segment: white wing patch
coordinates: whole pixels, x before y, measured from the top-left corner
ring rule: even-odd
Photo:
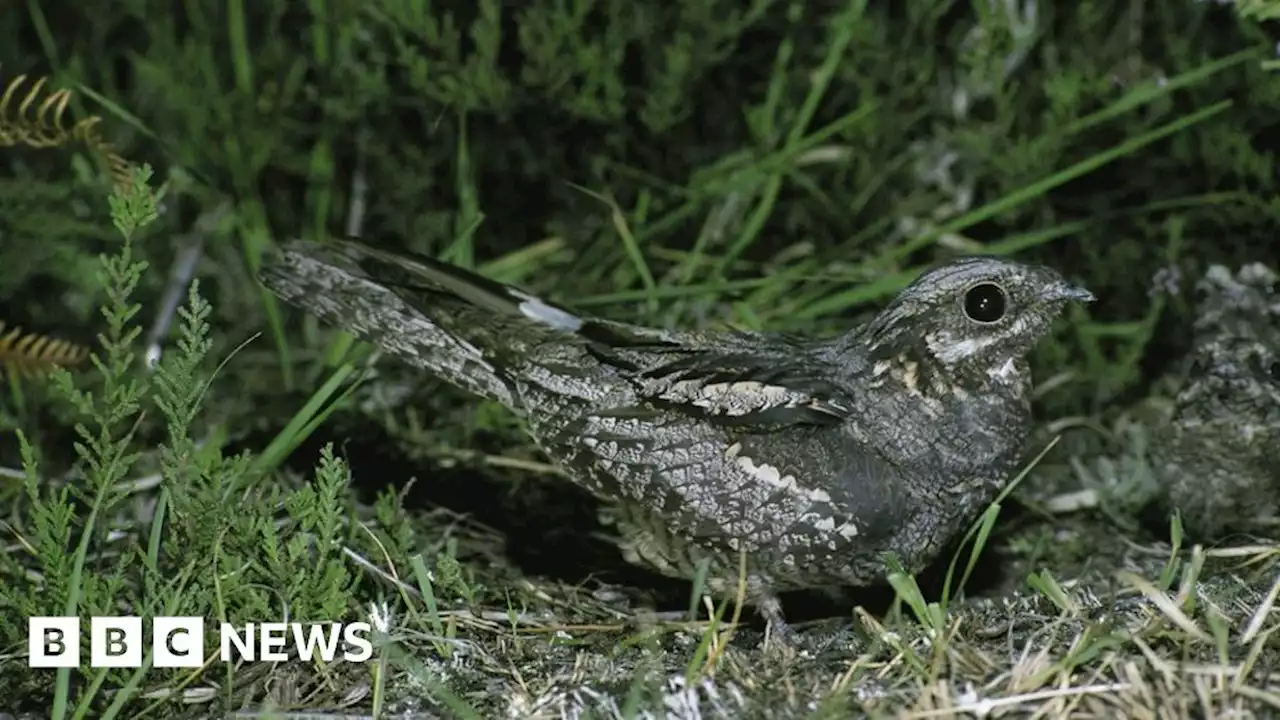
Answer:
[[[833,531],[838,533],[846,539],[852,539],[858,535],[857,527],[851,522],[845,522],[836,527],[834,518],[827,516],[819,519],[814,522],[814,526],[818,529],[824,531]]]
[[[668,525],[672,532],[684,533],[712,526],[712,534],[732,548],[754,551],[784,552],[790,548],[835,552],[860,538],[858,526],[825,489],[807,487],[794,476],[744,453],[747,449],[739,442],[721,445],[722,436],[703,437],[691,442],[689,437],[690,423],[655,424],[634,418],[587,415],[580,442],[599,470],[613,474],[621,496],[669,511]]]
[[[654,381],[647,390],[664,400],[697,406],[719,415],[738,416],[780,407],[793,408],[816,403],[809,394],[781,386],[754,381],[740,381],[705,384],[697,380],[680,380],[663,389],[664,381]]]
[[[741,455],[742,447],[740,443],[735,443],[725,450],[726,458],[730,459],[742,470],[758,482],[796,496],[806,496],[811,502],[830,502],[830,495],[825,491],[819,488],[809,490],[801,487],[793,475],[781,475],[780,471],[775,467],[766,463],[757,465],[753,459],[745,455]]]
[[[522,300],[518,307],[527,318],[548,325],[557,330],[569,332],[577,332],[581,327],[583,323],[581,319],[565,311],[547,304],[539,298],[514,288],[509,288],[509,292]]]
[[[800,486],[793,475],[784,475],[775,467],[766,463],[757,464],[752,458],[741,454],[742,448],[741,443],[735,443],[725,450],[725,457],[736,464],[738,468],[763,485],[783,491],[810,504],[831,504],[832,499],[828,492],[820,488],[805,488]],[[838,528],[832,516],[807,517],[819,530],[837,532],[847,539],[858,536],[857,526],[851,522],[844,522]]]

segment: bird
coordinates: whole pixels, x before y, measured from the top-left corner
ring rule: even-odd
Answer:
[[[1154,428],[1147,449],[1160,509],[1169,513],[1177,510],[1186,531],[1201,542],[1219,540],[1235,533],[1273,535],[1280,527],[1280,273],[1261,262],[1244,264],[1235,272],[1223,265],[1211,265],[1195,287],[1197,298],[1192,324],[1193,344],[1174,376],[1178,384],[1167,413]]]
[[[383,249],[353,239],[318,241],[296,239],[283,242],[258,274],[262,283],[280,298],[467,392],[500,403],[520,418],[533,443],[575,483],[601,500],[625,559],[670,577],[689,579],[704,571],[710,590],[734,598],[741,588],[782,642],[796,636],[783,617],[778,592],[882,584],[893,558],[912,575],[924,569],[992,502],[1021,458],[1031,425],[1029,354],[1071,302],[1091,303],[1095,296],[1050,267],[989,256],[956,258],[919,274],[869,320],[828,338],[738,330],[688,330],[647,327],[581,314],[522,290],[427,256]]]

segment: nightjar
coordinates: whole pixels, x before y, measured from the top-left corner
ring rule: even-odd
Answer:
[[[1251,263],[1233,273],[1222,265],[1211,266],[1195,288],[1199,297],[1193,326],[1194,344],[1186,360],[1171,416],[1150,441],[1152,466],[1165,509],[1178,509],[1188,530],[1200,540],[1213,540],[1234,532],[1280,534],[1280,274],[1260,263]]]
[[[607,504],[627,559],[674,577],[691,578],[705,560],[713,591],[733,594],[744,562],[748,595],[780,633],[788,633],[774,593],[791,589],[868,585],[883,582],[890,552],[912,573],[922,570],[999,492],[1022,452],[1030,426],[1028,353],[1069,301],[1092,301],[1092,295],[1048,268],[985,257],[956,260],[921,275],[866,324],[825,340],[736,331],[681,331],[641,327],[577,314],[519,290],[429,258],[388,252],[349,241],[326,244],[293,241],[262,272],[262,282],[279,296],[408,363],[509,408],[522,418],[535,444],[579,484]]]

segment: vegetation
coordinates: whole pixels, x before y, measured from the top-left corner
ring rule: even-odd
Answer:
[[[232,711],[470,717],[809,717],[986,714],[1205,717],[1280,709],[1276,678],[1280,545],[1256,538],[1208,548],[1183,535],[1176,517],[1149,519],[1133,501],[1142,412],[1186,342],[1189,286],[1209,262],[1271,259],[1280,210],[1273,130],[1280,88],[1274,68],[1276,3],[867,2],[532,0],[523,4],[245,0],[30,2],[0,17],[0,354],[6,372],[0,422],[0,710],[37,717],[199,717]],[[790,617],[816,619],[801,651],[783,662],[761,651],[755,618],[624,565],[601,535],[592,502],[555,476],[503,411],[412,373],[275,301],[253,279],[265,253],[281,239],[346,234],[442,257],[588,312],[660,325],[724,325],[822,333],[856,322],[928,264],[958,253],[1012,254],[1057,265],[1105,300],[1070,317],[1035,356],[1045,448],[935,577],[886,573],[887,591],[786,599]],[[126,614],[223,620],[372,621],[372,661],[222,664],[185,668],[75,669],[27,668],[26,616]]]

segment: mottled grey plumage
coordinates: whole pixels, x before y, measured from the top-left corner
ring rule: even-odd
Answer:
[[[579,316],[519,291],[433,260],[390,253],[349,242],[324,245],[294,241],[263,272],[263,282],[283,298],[462,388],[502,403],[524,418],[533,440],[581,485],[610,504],[628,558],[673,576],[690,578],[700,560],[710,560],[714,587],[727,592],[737,585],[739,558],[745,552],[751,597],[778,621],[774,592],[787,589],[871,584],[884,578],[886,554],[896,553],[910,572],[921,570],[998,492],[1018,458],[1030,424],[1026,354],[1068,301],[1093,299],[1051,270],[992,258],[961,259],[926,273],[898,295],[871,323],[830,339],[812,340],[758,333],[657,330]]]
[[[1223,266],[1212,266],[1197,286],[1199,297],[1194,324],[1194,344],[1188,359],[1171,419],[1152,437],[1151,452],[1153,468],[1167,508],[1180,510],[1186,527],[1200,540],[1211,540],[1233,532],[1275,532],[1280,529],[1280,275],[1258,262],[1232,273]]]

